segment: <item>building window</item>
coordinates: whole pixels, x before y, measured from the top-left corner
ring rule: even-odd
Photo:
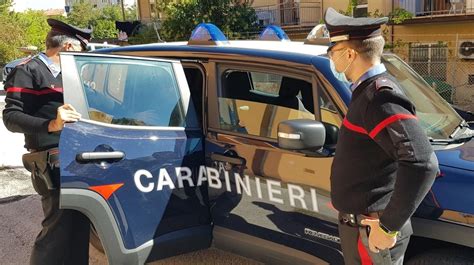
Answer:
[[[428,81],[428,83],[439,81],[446,81],[447,69],[447,56],[448,54],[447,45],[443,43],[428,44],[418,43],[411,43],[409,47],[409,63],[412,68],[426,80]]]

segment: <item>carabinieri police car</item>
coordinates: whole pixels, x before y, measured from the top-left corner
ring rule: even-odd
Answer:
[[[350,86],[337,80],[331,72],[325,47],[310,35],[305,43],[290,41],[280,28],[271,25],[261,35],[261,41],[228,41],[222,32],[212,24],[200,24],[188,42],[164,43],[106,49],[93,53],[62,53],[64,99],[79,111],[83,117],[79,122],[67,124],[62,132],[60,144],[61,178],[61,207],[78,210],[86,214],[95,228],[93,242],[98,248],[102,244],[110,264],[140,264],[213,246],[270,264],[344,264],[337,229],[337,211],[331,206],[329,177],[338,133],[351,98]],[[441,174],[413,218],[414,231],[407,257],[412,264],[472,264],[474,260],[474,145],[472,128],[423,79],[394,54],[383,54],[383,61],[388,71],[399,80],[404,91],[417,107],[419,119],[430,139],[440,162]]]

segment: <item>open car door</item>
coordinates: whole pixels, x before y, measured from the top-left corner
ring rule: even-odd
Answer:
[[[66,124],[61,134],[60,145],[61,191],[60,208],[78,210],[86,215],[97,230],[110,264],[141,264],[154,260],[209,247],[212,236],[212,229],[207,198],[207,188],[203,174],[204,157],[202,129],[198,123],[183,69],[179,61],[98,54],[76,53],[61,53],[61,60],[65,103],[71,104],[82,116],[81,121]]]

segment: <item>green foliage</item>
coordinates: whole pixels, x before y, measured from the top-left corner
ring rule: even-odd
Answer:
[[[88,28],[88,27],[93,25],[95,20],[99,17],[99,14],[95,8],[93,8],[92,4],[88,2],[82,2],[82,1],[77,3],[72,6],[72,9],[68,16],[67,21],[68,23],[80,28]]]
[[[0,65],[7,63],[15,59],[26,56],[18,48],[29,45],[37,46],[39,51],[45,50],[45,40],[50,28],[47,22],[47,18],[42,11],[29,10],[20,13],[9,11],[12,1],[10,0],[0,0]],[[122,14],[120,5],[107,7],[102,10],[94,9],[91,4],[83,2],[74,5],[73,9],[68,18],[61,16],[55,16],[54,18],[79,27],[86,28],[90,26],[94,28],[94,38],[117,38],[117,33],[115,26],[115,20],[122,20]],[[136,18],[136,7],[132,7],[127,10],[128,17]]]
[[[395,8],[389,15],[390,20],[395,24],[399,24],[404,22],[402,21],[413,18],[413,14],[410,12],[402,8]]]
[[[0,64],[5,64],[14,59],[21,57],[22,53],[14,47],[20,47],[25,44],[25,34],[21,27],[19,23],[15,23],[15,19],[7,13],[0,15],[0,28],[3,30],[0,30]]]
[[[45,50],[45,39],[49,29],[49,27],[46,21],[46,17],[43,12],[30,10],[22,13],[9,12],[5,11],[0,12],[0,28],[2,29],[0,32],[0,64],[4,64],[14,59],[25,56],[18,48],[23,46],[32,45],[38,47],[38,50]]]
[[[384,17],[384,14],[382,13],[381,12],[379,9],[377,9],[372,13],[373,12],[368,12],[367,17],[372,17],[377,18]]]
[[[121,21],[123,20],[123,16],[121,8],[119,5],[112,5],[102,8],[99,13],[98,11],[97,17],[101,19],[113,21]]]
[[[120,5],[113,5],[107,6],[101,9],[94,8],[91,3],[83,1],[85,2],[80,2],[73,5],[72,9],[66,21],[68,23],[83,28],[87,28],[91,27],[93,30],[92,37],[96,39],[115,38],[117,37],[118,32],[115,27],[115,21],[123,21],[123,13]],[[126,20],[136,20],[136,5],[135,5],[126,9],[125,16]]]
[[[33,45],[37,47],[39,51],[44,50],[45,48],[45,39],[50,28],[46,20],[47,18],[42,11],[29,10],[22,13],[16,13],[15,16],[18,23],[24,31],[25,37],[26,38],[25,45]]]
[[[354,9],[358,4],[357,0],[350,0],[347,8],[346,12],[344,12],[346,16],[351,16],[353,15],[353,11]]]
[[[161,31],[160,32],[163,38],[169,41],[174,40],[181,40],[188,39],[190,34],[193,29],[200,21],[197,12],[199,5],[196,0],[188,3],[180,3],[174,4],[169,6],[166,11],[167,19],[163,22]]]
[[[212,23],[219,27],[222,31],[227,33],[242,32],[254,32],[258,31],[257,16],[249,1],[221,0],[191,0],[183,2],[167,5],[165,10],[166,18],[163,23],[161,31],[162,37],[168,41],[179,40],[187,40],[195,26],[200,23]]]
[[[138,33],[134,36],[128,38],[128,43],[132,45],[135,44],[155,43],[160,41],[157,36],[157,34],[153,26],[141,26]]]
[[[94,21],[93,32],[93,37],[97,39],[113,38],[117,37],[118,32],[115,27],[115,20],[111,20],[99,19]]]
[[[0,0],[0,13],[8,13],[9,9],[12,5],[13,1],[11,0]]]
[[[134,21],[138,19],[137,16],[137,12],[138,12],[136,4],[134,4],[131,6],[126,8],[126,12],[125,13],[127,22],[128,21]]]

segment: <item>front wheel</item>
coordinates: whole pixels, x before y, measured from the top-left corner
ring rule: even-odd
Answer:
[[[431,250],[417,255],[412,258],[406,262],[406,265],[474,265],[474,250],[462,249],[451,248],[449,249],[445,249]]]

